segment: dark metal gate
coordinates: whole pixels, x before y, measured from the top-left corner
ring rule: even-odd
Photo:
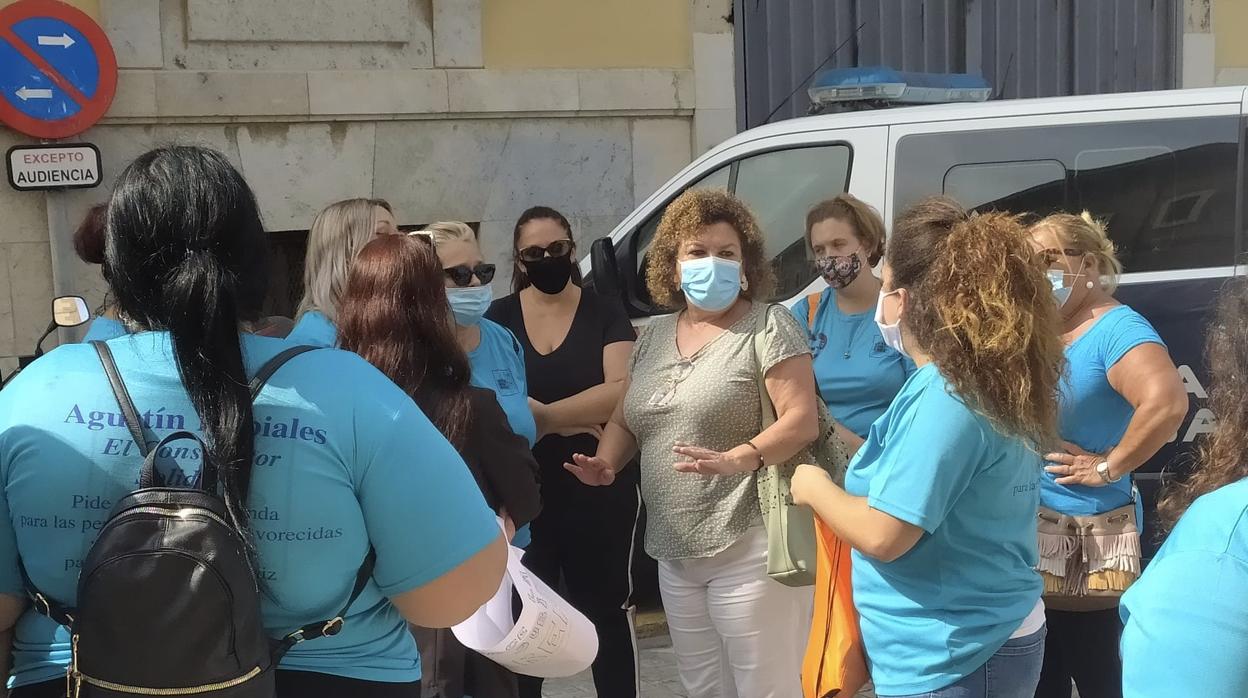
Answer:
[[[810,79],[821,69],[881,65],[903,70],[977,73],[994,87],[994,98],[1036,97],[1170,89],[1178,86],[1183,0],[734,0],[738,125],[742,129],[805,114],[810,103],[805,92]]]

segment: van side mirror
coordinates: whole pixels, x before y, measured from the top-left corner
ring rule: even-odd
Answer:
[[[590,257],[593,272],[594,290],[601,295],[611,297],[621,297],[623,290],[618,264],[613,241],[609,238],[605,237],[596,240],[591,244]]]
[[[87,322],[90,318],[90,312],[85,300],[78,296],[62,296],[54,299],[52,307],[53,313],[53,320],[56,326],[67,328],[77,326]]]

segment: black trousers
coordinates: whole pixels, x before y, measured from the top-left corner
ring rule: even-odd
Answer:
[[[591,487],[583,485],[562,467],[561,460],[558,469],[542,464],[543,511],[531,526],[532,540],[523,559],[525,565],[553,588],[558,590],[561,576],[567,600],[594,623],[599,636],[599,652],[591,670],[599,698],[636,698],[638,694],[638,661],[633,618],[633,583],[631,565],[633,555],[640,542],[635,540],[640,503],[636,464],[622,471],[614,484],[607,487]],[[541,698],[542,679],[519,676],[520,698]]]
[[[517,675],[477,653],[463,647],[454,636],[450,629],[429,629],[412,626],[412,632],[416,640],[421,656],[422,682],[422,694],[424,698],[463,698],[468,695],[477,698],[516,698],[518,694]]]
[[[318,673],[291,671],[278,671],[275,676],[277,698],[421,698],[420,681],[408,683],[386,683],[365,681]],[[19,687],[10,691],[10,698],[66,698],[66,683],[63,678],[51,681]]]
[[[1122,698],[1122,685],[1119,643],[1122,628],[1118,607],[1109,610],[1081,612],[1046,610],[1047,633],[1041,677],[1035,694],[1036,698],[1071,698],[1072,678],[1081,698]]]

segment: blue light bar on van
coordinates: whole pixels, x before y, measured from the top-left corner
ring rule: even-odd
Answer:
[[[982,77],[968,74],[952,73],[928,73],[899,71],[886,67],[861,67],[828,70],[819,74],[807,92],[813,104],[823,104],[867,100],[877,100],[913,104],[987,101],[991,94],[991,87]]]

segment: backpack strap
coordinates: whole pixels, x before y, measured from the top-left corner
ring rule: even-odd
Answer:
[[[814,293],[807,296],[808,310],[808,330],[814,330],[819,303],[823,293]]]
[[[304,625],[286,636],[277,644],[273,651],[273,664],[276,665],[287,652],[296,645],[308,640],[337,635],[342,629],[345,623],[344,619],[350,608],[360,596],[372,576],[376,559],[375,551],[371,546],[357,573],[353,589],[347,601],[338,614],[333,618]]]
[[[144,457],[144,463],[140,471],[139,488],[149,488],[156,485],[155,457],[160,448],[149,449],[143,431],[143,426],[136,408],[121,377],[110,348],[103,341],[95,340],[90,343],[95,349],[122,413],[125,423],[141,453]],[[217,489],[217,472],[214,466],[209,468],[206,456],[201,463],[199,478],[199,488],[206,492],[215,493]],[[202,442],[198,437],[181,430],[161,441],[160,446],[177,438],[193,438]]]
[[[125,422],[137,447],[142,455],[146,457],[149,451],[139,414],[121,377],[110,349],[106,343],[100,340],[94,340],[90,343],[96,351],[122,413]]]
[[[75,609],[61,604],[40,592],[28,575],[26,568],[18,555],[18,566],[26,593],[31,600],[33,608],[39,613],[49,618],[58,624],[67,627],[72,627],[74,620],[73,615]]]

